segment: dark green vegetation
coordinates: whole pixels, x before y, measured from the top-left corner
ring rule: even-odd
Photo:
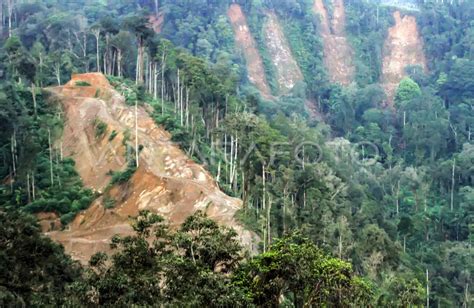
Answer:
[[[56,211],[66,222],[92,201],[92,192],[83,189],[72,161],[61,157],[61,146],[54,142],[61,133],[61,112],[54,103],[47,104],[39,87],[63,83],[73,72],[100,71],[109,74],[114,85],[133,106],[137,100],[155,107],[153,117],[173,134],[173,139],[214,174],[224,192],[244,199],[241,219],[261,236],[263,254],[240,264],[239,249],[232,240],[232,231],[219,231],[205,218],[196,215],[175,234],[160,228],[162,240],[151,244],[145,241],[148,225],[137,227],[137,236],[114,241],[121,249],[105,267],[103,254],[91,260],[96,271],[86,271],[70,288],[72,304],[145,304],[156,301],[172,305],[208,303],[217,298],[222,306],[232,303],[266,305],[282,300],[291,307],[309,303],[347,306],[348,302],[363,306],[368,297],[373,305],[386,306],[424,305],[428,284],[431,306],[468,306],[472,294],[474,182],[473,108],[474,82],[474,3],[439,4],[424,0],[417,15],[431,72],[426,75],[413,68],[396,93],[395,111],[381,107],[384,95],[379,83],[382,45],[387,27],[392,24],[391,9],[362,1],[346,1],[347,30],[356,53],[357,83],[343,89],[328,82],[322,62],[317,20],[310,12],[312,1],[240,1],[259,43],[259,25],[264,9],[275,8],[307,82],[275,102],[264,102],[247,81],[243,61],[233,53],[233,33],[225,15],[229,1],[159,1],[166,16],[161,36],[146,27],[149,14],[155,13],[154,1],[63,1],[43,1],[13,1],[12,36],[8,38],[8,14],[4,17],[0,99],[1,207],[15,212],[7,220],[24,220],[30,230],[32,222],[17,211]],[[62,303],[63,297],[55,299],[72,277],[63,273],[62,284],[57,285],[57,277],[48,277],[51,288],[38,288],[34,279],[23,280],[22,293],[3,283],[15,280],[2,278],[0,298],[11,303],[21,296],[26,303]],[[19,253],[17,264],[37,250],[7,239],[9,231],[1,229],[0,245],[17,245],[8,256]],[[309,120],[302,104],[305,97],[315,100],[326,123]],[[195,238],[195,222],[212,234],[207,238]],[[134,170],[117,176],[117,181],[127,181]],[[31,238],[40,245],[52,245],[36,235]],[[99,136],[110,137],[113,133],[98,127]],[[18,266],[6,266],[12,275],[19,275]],[[271,67],[265,59],[270,83],[274,83]],[[379,155],[374,158],[368,144],[375,144]],[[354,272],[367,277],[373,284],[354,277]],[[45,262],[45,266],[59,266],[56,259]],[[301,236],[283,236],[299,229]],[[315,285],[325,286],[323,290],[314,290]],[[123,132],[125,139],[130,139],[130,132]],[[264,45],[258,44],[265,58]],[[98,296],[89,297],[93,288]],[[166,288],[159,284],[166,278]],[[171,243],[179,243],[177,251]]]
[[[66,286],[80,277],[80,267],[64,254],[63,247],[53,242],[40,233],[40,228],[37,223],[35,217],[17,213],[18,212],[0,212],[0,307],[55,306],[63,304],[66,298],[65,294]]]
[[[246,262],[241,254],[242,249],[233,230],[219,228],[217,224],[199,212],[187,219],[178,231],[170,232],[159,216],[144,211],[134,222],[135,236],[114,238],[112,246],[120,251],[112,256],[112,266],[105,266],[108,258],[105,254],[98,254],[91,258],[90,264],[92,268],[87,270],[83,280],[77,282],[72,286],[73,294],[72,301],[82,304],[119,305],[156,305],[160,303],[173,306],[196,306],[209,305],[213,307],[245,307],[267,303],[278,303],[281,294],[302,304],[314,303],[319,301],[334,304],[352,302],[365,302],[371,299],[370,287],[366,282],[355,276],[349,264],[323,254],[308,240],[296,235],[282,239],[270,248],[268,252]],[[293,279],[296,267],[304,262],[308,265],[308,270],[296,285]],[[271,292],[262,292],[261,287],[271,288]],[[156,235],[156,240],[150,241],[151,237]],[[326,298],[328,292],[335,294]]]

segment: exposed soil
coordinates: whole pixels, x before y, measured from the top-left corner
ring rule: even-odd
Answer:
[[[426,60],[423,49],[423,44],[418,29],[415,16],[406,15],[402,17],[400,11],[395,11],[393,15],[395,20],[395,25],[388,30],[388,35],[385,42],[382,69],[382,80],[383,86],[387,95],[387,102],[389,106],[393,105],[393,101],[396,89],[402,78],[406,76],[405,67],[412,65],[417,65],[421,66],[423,70],[427,70]]]
[[[48,233],[51,237],[64,245],[67,252],[80,261],[85,262],[97,251],[109,251],[109,241],[114,234],[127,235],[132,233],[129,221],[131,216],[137,215],[140,210],[146,209],[160,214],[167,218],[172,226],[177,226],[197,210],[203,210],[220,224],[236,229],[243,244],[253,251],[255,235],[244,229],[234,218],[235,214],[241,207],[241,201],[230,197],[221,192],[211,175],[201,166],[188,158],[170,139],[170,134],[156,125],[144,108],[138,108],[138,139],[143,148],[140,154],[140,166],[128,183],[104,191],[110,182],[109,171],[117,171],[126,169],[125,150],[124,143],[129,142],[133,147],[135,139],[135,110],[124,103],[124,98],[112,89],[103,74],[76,75],[66,86],[49,89],[62,101],[66,119],[63,140],[65,154],[72,157],[76,162],[76,167],[86,186],[104,194],[87,210],[79,214],[68,227],[68,231],[54,232]],[[94,125],[98,120],[107,124],[107,133],[103,136],[97,137]],[[114,209],[105,209],[103,205],[106,199],[114,201]],[[76,81],[87,81],[92,87],[75,87]],[[109,140],[113,130],[118,134],[113,140]],[[124,135],[130,135],[129,141],[124,140]]]
[[[314,12],[320,16],[321,34],[323,42],[323,46],[324,62],[328,72],[331,81],[343,85],[349,85],[353,80],[355,69],[353,62],[354,56],[354,52],[347,39],[345,32],[345,10],[343,0],[333,0],[333,17],[331,21],[330,18],[322,0],[315,0],[313,8]]]
[[[165,20],[164,17],[164,12],[160,12],[157,16],[155,15],[150,15],[149,20],[151,27],[155,33],[160,34],[162,30],[163,25]]]
[[[235,40],[236,44],[240,49],[246,61],[248,75],[249,81],[259,89],[263,96],[267,98],[271,97],[271,91],[268,84],[262,59],[256,47],[256,43],[249,29],[246,18],[241,8],[238,4],[231,4],[228,11],[228,16],[233,28],[235,35]]]
[[[268,12],[267,15],[268,19],[264,26],[265,43],[271,57],[271,59],[276,70],[277,80],[279,88],[280,94],[286,94],[294,87],[297,82],[303,80],[303,75],[298,65],[293,56],[290,48],[280,24],[277,16],[272,12]]]
[[[63,227],[62,226],[59,216],[55,213],[51,213],[43,212],[42,213],[38,213],[35,215],[37,219],[43,233],[59,230]]]

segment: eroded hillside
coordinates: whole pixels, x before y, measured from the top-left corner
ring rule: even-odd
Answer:
[[[385,42],[384,49],[384,53],[382,67],[382,83],[388,98],[388,105],[392,104],[396,89],[400,81],[406,74],[405,70],[407,66],[419,65],[423,70],[427,69],[425,56],[423,49],[423,44],[418,29],[415,16],[406,15],[402,17],[400,11],[395,11],[393,15],[395,20],[395,25],[388,30],[388,35]]]
[[[264,27],[265,42],[268,52],[270,53],[272,62],[276,72],[278,86],[280,94],[285,94],[293,88],[296,83],[303,80],[303,75],[294,57],[281,27],[277,16],[272,12],[267,12],[267,21]]]
[[[84,74],[75,76],[66,86],[49,89],[63,104],[65,117],[65,126],[63,138],[64,154],[73,158],[76,162],[76,167],[86,186],[98,191],[101,196],[92,205],[89,209],[79,214],[66,231],[51,232],[50,236],[65,246],[66,251],[76,259],[86,261],[93,254],[99,251],[108,251],[110,238],[116,234],[126,235],[132,232],[128,217],[137,215],[140,210],[149,210],[160,214],[169,219],[171,225],[179,225],[187,217],[198,210],[202,210],[219,223],[236,229],[243,244],[252,249],[253,234],[243,229],[233,216],[241,206],[241,201],[230,197],[221,192],[211,175],[202,167],[187,157],[170,139],[170,135],[155,123],[143,106],[137,110],[137,123],[135,120],[135,109],[126,105],[122,96],[112,88],[105,77],[100,74]],[[128,182],[110,187],[110,171],[123,171],[127,168],[126,153],[126,144],[135,145],[135,122],[137,124],[138,142],[143,148],[140,153],[139,167]],[[107,131],[98,137],[97,130],[97,123],[104,123]],[[77,81],[85,81],[93,86],[77,86]]]
[[[268,84],[262,59],[257,49],[255,41],[249,29],[246,18],[241,8],[238,4],[233,4],[229,7],[228,16],[233,28],[235,35],[235,40],[236,44],[240,49],[244,56],[246,63],[249,81],[259,89],[263,96],[268,97],[272,94]]]
[[[345,30],[345,10],[343,0],[333,0],[333,18],[331,19],[325,6],[322,0],[315,0],[314,3],[313,9],[316,14],[320,16],[320,33],[322,37],[324,49],[323,51],[324,57],[324,62],[328,72],[331,81],[343,85],[347,85],[351,83],[355,72],[355,68],[353,63],[354,53],[346,37]]]

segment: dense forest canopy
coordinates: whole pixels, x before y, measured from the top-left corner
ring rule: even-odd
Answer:
[[[473,304],[474,171],[474,1],[377,1],[345,0],[345,34],[354,54],[354,80],[346,87],[331,82],[324,58],[321,20],[313,11],[314,0],[213,0],[199,1],[177,0],[72,0],[5,0],[0,5],[0,267],[0,305],[144,305],[199,306],[216,300],[215,306],[315,305],[405,307],[409,306],[468,307]],[[97,254],[84,269],[70,260],[60,247],[41,235],[32,213],[57,213],[64,228],[100,194],[84,187],[73,160],[62,155],[61,138],[65,120],[60,105],[44,88],[64,85],[74,73],[103,72],[130,105],[148,105],[154,121],[169,131],[185,152],[212,172],[223,192],[243,200],[240,220],[261,238],[259,256],[244,256],[233,231],[219,227],[200,212],[188,219],[179,230],[169,230],[161,217],[145,212],[134,221],[135,236],[113,239],[114,255]],[[401,10],[402,16],[415,16],[428,69],[405,67],[405,77],[397,85],[392,105],[388,107],[382,72],[388,30],[395,24],[393,10]],[[282,31],[304,78],[287,93],[280,94],[277,72],[262,27],[271,10],[280,20]],[[272,97],[263,97],[249,79],[245,58],[238,49],[227,13],[230,4],[239,4],[244,12],[272,92]],[[111,176],[111,185],[124,185],[134,173],[140,148],[131,142],[127,149],[129,169]],[[334,14],[333,1],[325,0],[329,16]],[[97,122],[96,133],[99,138],[105,128]],[[154,234],[163,241],[150,241]]]

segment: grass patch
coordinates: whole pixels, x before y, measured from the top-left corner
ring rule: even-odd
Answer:
[[[103,137],[106,134],[107,130],[108,127],[106,123],[97,118],[94,121],[95,135],[97,139],[99,139]]]
[[[128,166],[126,170],[122,171],[116,171],[111,173],[112,177],[110,184],[111,186],[117,184],[122,184],[128,182],[133,175],[137,169],[135,163],[136,162],[131,162]]]
[[[78,81],[74,84],[77,86],[82,87],[86,87],[91,86],[91,84],[85,81]]]
[[[109,137],[109,142],[113,141],[118,134],[116,130],[113,130]]]
[[[116,204],[116,200],[110,197],[111,196],[106,196],[105,198],[104,196],[104,200],[103,204],[105,209],[110,209],[114,208]]]

